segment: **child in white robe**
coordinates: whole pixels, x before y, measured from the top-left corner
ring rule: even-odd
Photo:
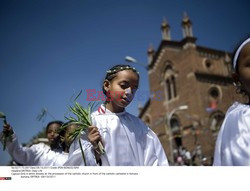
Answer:
[[[116,65],[107,72],[103,85],[103,92],[107,97],[107,101],[99,107],[98,111],[92,112],[92,126],[89,127],[88,132],[85,136],[82,136],[81,141],[85,156],[86,164],[84,164],[79,146],[78,141],[74,141],[70,149],[69,158],[65,165],[82,165],[93,166],[97,165],[110,166],[153,166],[164,165],[168,166],[168,161],[162,146],[156,134],[137,117],[125,111],[125,107],[131,102],[139,84],[139,75],[135,68],[133,68],[128,65]],[[102,156],[97,143],[100,142],[105,146],[105,152]]]
[[[233,74],[234,84],[237,88],[237,92],[245,94],[248,98],[248,102],[243,104],[236,102],[229,108],[227,112],[219,133],[217,138],[214,157],[214,166],[250,166],[250,38],[248,38],[237,48],[234,55],[233,64],[234,73]]]
[[[11,137],[12,141],[8,140],[6,145],[9,153],[16,162],[23,165],[28,166],[62,166],[67,159],[68,157],[68,153],[63,152],[62,147],[58,146],[55,142],[55,141],[58,136],[57,130],[60,128],[63,123],[64,122],[58,121],[53,121],[49,123],[48,124],[46,128],[46,134],[50,144],[50,146],[47,145],[43,143],[35,144],[30,147],[24,147],[20,145],[18,141],[17,136],[10,126],[9,124],[5,125],[4,126],[4,130],[2,131],[7,131],[11,132]]]

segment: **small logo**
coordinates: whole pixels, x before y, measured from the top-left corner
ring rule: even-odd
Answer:
[[[11,180],[11,177],[0,177],[0,180]]]

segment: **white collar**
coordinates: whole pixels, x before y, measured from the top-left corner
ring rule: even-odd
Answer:
[[[104,114],[107,115],[115,115],[119,116],[123,115],[127,113],[125,109],[124,110],[124,111],[117,113],[112,112],[105,107],[103,103],[98,109],[98,113],[104,115]]]

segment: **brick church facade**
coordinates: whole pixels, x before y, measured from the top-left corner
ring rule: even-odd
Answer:
[[[192,28],[192,24],[188,16],[185,13],[182,23],[183,40],[179,41],[171,40],[170,31],[170,27],[165,19],[161,25],[162,36],[162,40],[157,50],[154,50],[151,45],[148,50],[148,74],[151,94],[153,94],[143,107],[139,108],[139,116],[158,136],[163,146],[171,165],[176,165],[178,152],[180,148],[184,148],[189,151],[193,160],[188,164],[193,165],[211,165],[213,160],[213,156],[216,138],[220,127],[222,123],[227,110],[234,100],[242,100],[241,96],[236,93],[231,76],[231,53],[200,46],[196,44],[196,39],[193,35]]]

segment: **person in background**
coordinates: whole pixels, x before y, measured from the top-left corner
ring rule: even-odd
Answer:
[[[11,133],[11,142],[9,139],[7,142],[7,149],[13,160],[20,164],[27,166],[62,166],[67,159],[68,158],[68,154],[63,152],[63,148],[60,145],[56,144],[56,140],[59,135],[58,133],[58,129],[62,126],[63,122],[59,121],[53,121],[49,123],[48,122],[46,129],[46,135],[48,139],[49,143],[50,146],[46,145],[47,144],[41,143],[35,144],[30,147],[24,147],[20,144],[19,144],[17,136],[14,131],[12,127],[8,124],[3,126],[3,131],[7,131]]]
[[[232,76],[234,80],[234,84],[237,88],[237,92],[245,95],[248,100],[244,103],[235,102],[228,110],[226,114],[225,118],[218,135],[215,148],[214,161],[213,166],[250,166],[250,38],[248,38],[242,42],[238,48],[235,51],[233,59],[233,72]]]

